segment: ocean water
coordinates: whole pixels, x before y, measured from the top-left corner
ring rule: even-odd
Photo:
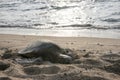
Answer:
[[[51,35],[60,36],[71,36],[80,37],[78,36],[87,37],[96,37],[115,38],[120,38],[120,0],[0,0],[0,33],[13,34],[17,34],[19,31],[19,34],[27,34],[42,35],[53,36]]]

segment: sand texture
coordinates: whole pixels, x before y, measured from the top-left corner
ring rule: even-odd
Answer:
[[[82,37],[76,38],[78,37],[51,37],[39,36],[35,36],[15,35],[7,35],[0,34],[0,80],[120,80],[120,39],[116,39],[98,38],[86,38]],[[18,57],[18,51],[24,48],[29,44],[35,41],[39,41],[40,40],[49,40],[56,44],[65,49],[70,49],[73,53],[76,56],[74,60],[69,64],[52,63],[48,61],[44,61],[43,63],[37,64],[33,62],[27,64],[25,63],[20,63],[16,62],[16,60]]]

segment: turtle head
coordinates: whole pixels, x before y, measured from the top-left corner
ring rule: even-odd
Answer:
[[[72,57],[64,54],[59,54],[59,63],[66,64],[70,64],[72,61],[73,60]]]

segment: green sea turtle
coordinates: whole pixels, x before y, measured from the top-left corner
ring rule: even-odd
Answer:
[[[49,61],[55,63],[70,63],[72,61],[72,57],[68,55],[62,53],[64,53],[64,50],[57,45],[51,42],[45,41],[37,41],[27,46],[26,48],[19,51],[18,54],[23,57],[28,58],[35,58],[40,57],[44,60],[42,61]]]

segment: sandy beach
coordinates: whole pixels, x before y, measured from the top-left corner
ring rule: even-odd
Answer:
[[[96,38],[78,37],[56,37],[42,36],[14,35],[4,34],[0,34],[0,80],[120,80],[120,39],[102,38]],[[20,64],[14,61],[15,60],[13,59],[17,57],[3,57],[3,56],[5,53],[12,54],[16,55],[18,51],[24,48],[29,44],[35,41],[39,41],[40,40],[49,40],[63,48],[72,50],[77,57],[71,64],[67,64],[51,63],[47,62],[44,64],[37,65],[35,64],[30,64],[26,66]]]

